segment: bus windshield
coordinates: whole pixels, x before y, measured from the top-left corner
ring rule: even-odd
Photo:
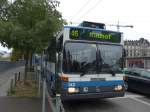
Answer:
[[[122,46],[111,45],[107,45],[101,44],[99,46],[98,44],[99,59],[98,57],[99,67],[99,72],[103,73],[107,73],[107,72],[111,73],[115,72],[113,73],[121,73],[122,71],[123,64],[122,61],[123,63],[122,56]]]
[[[63,72],[68,73],[82,73],[86,68],[86,73],[92,74],[96,73],[97,69],[96,71],[96,46],[95,44],[81,43],[66,43],[65,46],[63,56],[64,57],[63,62]]]
[[[69,42],[65,44],[65,45],[63,53],[63,72],[66,73],[71,73],[73,74],[85,72],[87,74],[99,74],[103,73],[107,74],[112,72],[115,73],[119,73],[121,72],[122,62],[122,48],[121,46],[109,45],[99,44],[81,43]]]

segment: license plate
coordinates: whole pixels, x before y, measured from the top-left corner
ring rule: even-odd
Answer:
[[[103,78],[91,78],[91,81],[105,81],[107,79]]]

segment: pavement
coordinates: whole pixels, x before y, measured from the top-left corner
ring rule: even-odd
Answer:
[[[0,97],[0,112],[42,112],[42,99],[38,97],[31,98],[27,97],[11,97],[5,96],[7,97]],[[46,102],[46,105],[45,112],[52,112],[48,102]]]
[[[0,97],[0,112],[41,112],[42,108],[40,107],[42,107],[41,100],[40,98],[31,98],[15,97]]]
[[[7,96],[8,89],[10,88],[10,84],[11,80],[12,79],[14,78],[14,74],[20,72],[22,74],[24,71],[24,66],[21,66],[19,67],[8,69],[2,72],[0,70],[0,112],[42,112],[42,99],[39,97],[30,98],[28,97],[13,97]],[[48,101],[46,101],[46,112],[51,112],[49,106]]]
[[[125,96],[125,97],[114,98],[106,99],[98,99],[94,101],[78,101],[64,102],[64,104],[65,112],[150,112],[150,97],[143,95],[137,93],[127,92]]]
[[[11,79],[15,79],[14,78],[15,73],[20,73],[18,72],[23,73],[24,71],[24,66],[19,66],[21,67],[18,67],[10,69],[5,70],[4,72],[0,72],[0,96],[7,96],[7,93],[10,87]]]

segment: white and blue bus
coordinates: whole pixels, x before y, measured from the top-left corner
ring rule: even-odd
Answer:
[[[103,24],[88,22],[84,22],[90,25],[82,24],[79,26],[64,26],[63,30],[58,34],[57,39],[57,52],[56,54],[57,60],[56,64],[57,72],[55,75],[55,78],[51,78],[51,89],[54,94],[56,92],[56,88],[60,92],[62,100],[73,99],[77,99],[100,98],[106,98],[119,97],[123,97],[125,93],[125,90],[122,70],[123,68],[123,42],[122,33],[108,30],[105,29]]]

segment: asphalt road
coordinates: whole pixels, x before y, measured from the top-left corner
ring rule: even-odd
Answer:
[[[24,65],[24,61],[12,61],[14,62],[8,61],[0,61],[0,75],[4,72],[17,67],[22,66]]]
[[[102,100],[98,99],[95,101],[73,101],[65,102],[63,103],[65,111],[66,112],[150,112],[150,96],[146,96],[139,94],[135,93],[127,92],[125,96],[126,97],[121,98],[117,98],[105,99]]]

